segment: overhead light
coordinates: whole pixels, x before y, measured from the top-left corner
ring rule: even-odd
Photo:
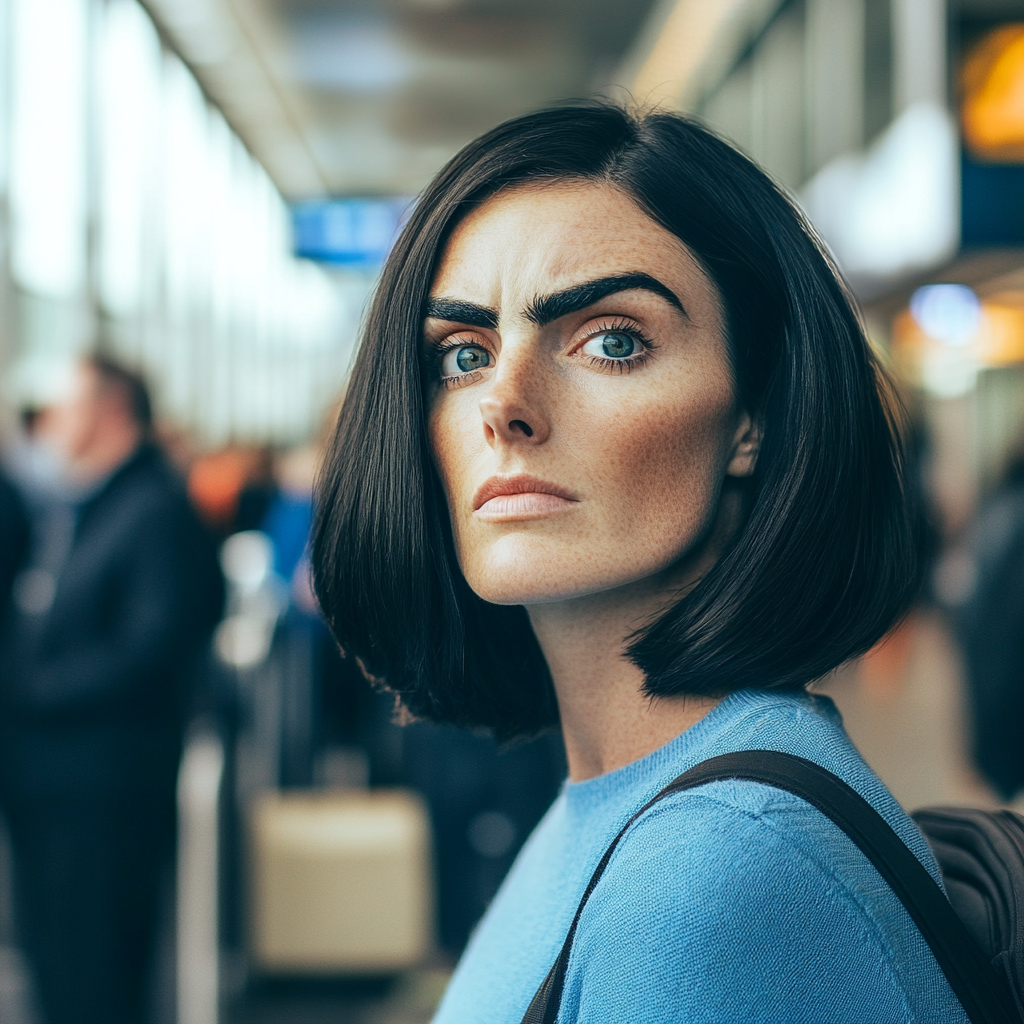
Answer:
[[[981,318],[981,303],[972,289],[961,284],[936,284],[918,288],[913,294],[910,301],[910,311],[917,324],[931,337],[952,347],[961,347],[970,343],[976,332]]]
[[[912,295],[909,307],[896,317],[893,326],[893,351],[904,375],[937,397],[952,397],[965,394],[973,388],[981,369],[1024,364],[1024,291],[1007,291],[979,298],[970,288],[959,284],[941,284],[922,287]]]

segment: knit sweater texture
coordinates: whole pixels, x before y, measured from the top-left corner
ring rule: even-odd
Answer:
[[[910,916],[861,852],[826,816],[792,794],[749,781],[715,782],[666,798],[635,822],[618,847],[582,915],[568,967],[559,1024],[720,1024],[750,1021],[819,1024],[906,1022],[967,1023],[967,1018]],[[677,775],[713,755],[747,749],[775,749],[808,758],[844,779],[880,813],[938,881],[938,867],[921,833],[851,744],[832,701],[822,696],[745,690],[730,695],[694,726],[645,758],[610,773],[565,787],[523,848],[460,961],[435,1018],[435,1024],[518,1024],[558,953],[591,874],[614,836],[634,813]]]

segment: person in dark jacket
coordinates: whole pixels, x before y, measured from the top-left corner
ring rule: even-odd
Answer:
[[[965,665],[974,761],[982,774],[1004,800],[1011,801],[1024,787],[1024,743],[1020,740],[1024,719],[1024,454],[1011,461],[1001,485],[982,506],[970,535],[964,583],[951,610]]]
[[[6,613],[14,580],[27,551],[29,536],[29,527],[22,500],[13,484],[4,476],[0,474],[0,616]]]
[[[18,580],[0,654],[0,789],[11,832],[15,863],[17,916],[23,945],[33,969],[45,1018],[51,1024],[137,1024],[143,1017],[145,980],[154,929],[159,877],[173,850],[175,781],[181,742],[184,684],[220,612],[224,594],[213,547],[189,505],[183,484],[150,438],[151,415],[148,394],[141,378],[103,357],[82,362],[72,396],[53,411],[50,441],[63,458],[73,495],[63,538],[52,528],[34,548]]]

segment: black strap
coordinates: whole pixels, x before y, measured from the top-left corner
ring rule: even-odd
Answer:
[[[715,756],[682,774],[637,811],[615,837],[594,872],[579,905],[561,951],[526,1012],[521,1024],[555,1024],[574,937],[585,905],[604,872],[617,845],[635,821],[660,800],[672,794],[714,781],[740,779],[762,783],[793,793],[822,812],[845,833],[869,859],[906,908],[925,939],[972,1024],[1019,1024],[1015,1004],[1003,981],[957,915],[933,878],[888,824],[855,790],[831,773],[809,760],[777,751],[749,750]]]

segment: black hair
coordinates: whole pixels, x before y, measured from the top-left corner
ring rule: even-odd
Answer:
[[[614,186],[685,243],[713,280],[723,298],[740,402],[761,425],[762,439],[745,521],[728,550],[692,590],[629,640],[628,655],[644,673],[649,695],[723,695],[743,687],[798,689],[873,646],[905,612],[918,589],[917,514],[905,482],[898,402],[868,342],[854,306],[835,268],[796,207],[758,167],[699,123],[668,112],[634,113],[615,104],[594,103],[550,109],[508,121],[468,145],[444,167],[422,195],[382,272],[335,432],[318,481],[312,549],[316,589],[325,617],[343,649],[392,689],[413,716],[492,730],[499,740],[528,735],[558,721],[551,676],[523,608],[492,605],[473,594],[457,566],[445,497],[426,435],[420,356],[424,308],[441,253],[454,227],[470,210],[503,188],[563,180],[587,180]]]
[[[152,405],[148,386],[142,375],[107,354],[96,353],[87,357],[85,362],[96,374],[102,386],[115,391],[121,396],[131,417],[137,426],[145,432],[149,431],[153,423]]]

